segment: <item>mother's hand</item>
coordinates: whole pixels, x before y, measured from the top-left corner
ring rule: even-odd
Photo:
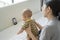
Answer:
[[[26,29],[26,31],[28,34],[32,39],[33,40],[39,40],[32,34],[31,29],[30,27]]]

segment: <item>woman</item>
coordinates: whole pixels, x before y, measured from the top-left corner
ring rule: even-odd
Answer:
[[[45,16],[48,20],[48,21],[47,25],[43,28],[41,32],[40,37],[39,39],[42,40],[58,40],[59,35],[58,26],[57,27],[58,22],[60,19],[60,14],[59,16],[60,10],[60,2],[58,1],[51,1],[47,2],[47,3],[43,5],[42,10],[43,14],[44,12],[44,18]]]
[[[59,35],[58,26],[57,27],[58,22],[60,19],[60,1],[50,1],[46,3],[45,3],[42,8],[42,12],[44,13],[44,18],[45,16],[48,20],[48,21],[47,25],[43,27],[40,35],[39,40],[58,40]],[[32,33],[30,31],[30,34],[33,40],[35,40],[36,39],[37,40]],[[27,32],[29,32],[28,30]],[[33,38],[34,38],[35,39],[33,39]]]

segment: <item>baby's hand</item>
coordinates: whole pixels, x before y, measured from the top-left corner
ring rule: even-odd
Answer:
[[[24,31],[22,28],[17,34],[18,34],[18,35]]]
[[[19,33],[18,31],[17,35],[21,34]]]

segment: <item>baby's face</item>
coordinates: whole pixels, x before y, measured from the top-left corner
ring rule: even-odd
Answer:
[[[25,21],[30,18],[31,13],[28,11],[27,11],[23,13],[22,17],[23,21]]]
[[[26,16],[22,16],[22,20],[25,21],[26,21]]]

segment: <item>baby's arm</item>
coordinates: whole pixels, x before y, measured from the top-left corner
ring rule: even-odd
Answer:
[[[18,30],[20,31],[16,34],[19,34],[23,32],[27,27],[28,29],[28,24],[26,23],[22,26],[21,30]]]
[[[21,30],[19,30],[17,34],[19,34],[23,32],[24,30],[22,27]]]

